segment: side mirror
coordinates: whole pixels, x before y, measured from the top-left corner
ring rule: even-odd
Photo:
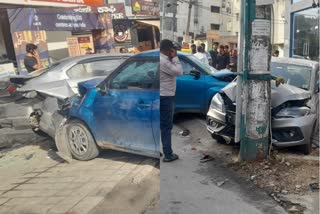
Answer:
[[[317,93],[319,93],[320,89],[320,81],[317,81],[315,91]]]
[[[195,77],[195,79],[199,79],[201,75],[201,73],[199,71],[195,70],[191,70],[190,73],[190,75]]]
[[[106,86],[104,85],[100,85],[98,86],[97,87],[97,91],[99,91],[99,93],[103,96],[107,95],[108,94],[108,90]]]

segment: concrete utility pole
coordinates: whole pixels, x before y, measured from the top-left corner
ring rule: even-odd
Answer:
[[[183,38],[184,42],[189,43],[191,42],[190,35],[189,37],[190,23],[191,19],[192,3],[193,3],[192,0],[189,0],[188,12],[187,23],[185,34],[184,39]]]
[[[241,24],[244,40],[240,48],[243,55],[242,62],[243,68],[239,75],[242,83],[237,85],[239,91],[242,87],[242,104],[237,103],[237,110],[241,109],[241,117],[235,122],[240,122],[240,156],[241,160],[254,160],[261,156],[266,158],[268,154],[268,148],[270,140],[270,108],[271,88],[270,84],[271,76],[270,72],[271,48],[271,7],[274,0],[241,0],[241,19],[243,22]]]

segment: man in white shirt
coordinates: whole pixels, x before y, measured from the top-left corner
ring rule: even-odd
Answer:
[[[181,76],[183,73],[183,69],[177,56],[177,51],[171,41],[166,39],[161,41],[160,46],[160,122],[161,138],[163,149],[164,156],[163,161],[165,162],[169,162],[179,159],[178,155],[174,154],[172,150],[171,141],[171,132],[173,125],[174,104],[176,88],[176,76]]]
[[[203,48],[202,46],[198,46],[197,49],[197,53],[193,55],[205,64],[209,65],[209,63],[208,58],[206,53],[204,53]]]

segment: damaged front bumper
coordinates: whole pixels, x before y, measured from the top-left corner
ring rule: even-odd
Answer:
[[[286,147],[302,145],[308,144],[310,141],[314,124],[316,119],[316,115],[314,114],[293,118],[272,118],[272,141],[273,145],[280,147]],[[235,127],[235,112],[227,111],[227,113],[221,112],[214,109],[210,108],[207,114],[207,129],[209,133],[218,135],[223,137],[228,138],[234,139]]]

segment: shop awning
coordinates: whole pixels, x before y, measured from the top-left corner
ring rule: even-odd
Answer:
[[[159,30],[160,28],[160,20],[140,20],[136,22],[141,23],[149,25],[156,26]]]

